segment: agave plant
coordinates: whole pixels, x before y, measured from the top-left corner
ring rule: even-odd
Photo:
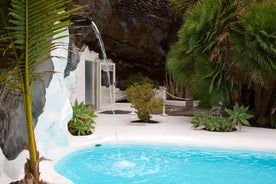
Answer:
[[[233,107],[233,110],[229,109],[226,108],[225,111],[229,116],[228,118],[232,121],[235,126],[238,126],[239,129],[241,129],[242,125],[246,125],[248,126],[250,125],[247,119],[249,119],[253,117],[253,116],[247,113],[248,109],[248,107],[240,106],[236,103]]]
[[[74,135],[88,135],[92,133],[95,128],[95,123],[94,118],[96,118],[95,109],[92,107],[88,105],[84,104],[84,102],[80,102],[80,103],[76,100],[75,100],[73,108],[73,115],[71,119],[68,124],[69,132]]]
[[[66,11],[65,6],[70,0],[49,0],[45,1],[27,0],[15,0],[9,1],[1,0],[1,5],[4,4],[8,6],[3,6],[4,10],[1,10],[1,14],[4,25],[1,29],[0,51],[3,55],[3,62],[12,60],[14,64],[8,66],[1,70],[1,76],[0,81],[2,93],[7,87],[11,90],[17,90],[21,91],[23,99],[28,135],[28,140],[29,158],[25,166],[25,179],[31,181],[31,183],[43,183],[39,177],[39,162],[40,160],[35,140],[34,129],[32,114],[32,86],[35,80],[44,74],[37,74],[36,69],[39,65],[50,58],[49,53],[52,50],[58,47],[60,43],[55,42],[61,38],[56,35],[64,31],[63,29],[71,24],[68,20],[69,15],[77,9]]]
[[[227,114],[221,115],[214,115],[214,114],[210,112],[206,112],[202,114],[198,114],[193,117],[191,121],[192,127],[192,128],[199,129],[204,129],[208,131],[214,131],[227,132],[234,131],[238,129],[241,130],[242,125],[246,125],[248,126],[250,125],[248,121],[248,119],[252,118],[253,116],[247,113],[248,109],[248,107],[240,106],[236,103],[233,107],[233,110],[226,108],[224,109],[226,113]]]

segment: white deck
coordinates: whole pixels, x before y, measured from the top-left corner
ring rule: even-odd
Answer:
[[[202,130],[191,130],[190,117],[178,116],[169,116],[153,115],[152,119],[161,122],[157,124],[134,124],[129,122],[137,119],[137,115],[123,114],[118,114],[114,115],[106,114],[98,114],[96,121],[97,122],[95,131],[92,135],[79,137],[73,136],[70,137],[70,146],[65,150],[56,150],[55,159],[51,162],[41,162],[41,174],[42,178],[50,183],[61,184],[70,183],[53,171],[53,164],[62,156],[69,152],[80,148],[97,144],[158,144],[192,146],[206,147],[225,148],[244,150],[252,150],[261,151],[276,152],[276,146],[275,142],[276,138],[276,130],[270,129],[247,127],[242,127],[242,130],[228,133],[222,132],[209,132]],[[129,110],[130,104],[116,104],[115,110]]]

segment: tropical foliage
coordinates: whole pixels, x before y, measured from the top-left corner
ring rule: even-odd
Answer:
[[[185,15],[185,20],[178,33],[179,40],[172,46],[167,58],[167,68],[173,75],[174,79],[187,88],[191,89],[193,99],[201,100],[201,104],[206,107],[215,106],[221,102],[225,105],[232,105],[237,102],[242,103],[252,109],[256,118],[269,116],[272,107],[275,106],[275,97],[276,65],[276,22],[273,21],[276,13],[276,5],[275,1],[267,0],[261,0],[251,1],[245,0],[241,1],[233,0],[204,0],[195,4]]]
[[[240,74],[242,77],[240,83],[249,87],[254,91],[254,111],[254,115],[258,117],[269,115],[269,107],[271,107],[272,96],[275,91],[276,71],[276,24],[274,20],[276,12],[276,3],[270,3],[269,1],[265,1],[259,4],[254,4],[248,7],[245,13],[242,14],[237,25],[233,26],[233,31],[231,39],[233,47],[233,66],[239,69]]]
[[[168,0],[170,1],[172,10],[176,13],[180,15],[178,16],[183,16],[183,14],[184,14],[191,9],[192,9],[193,6],[198,2],[200,1],[198,0]]]
[[[229,119],[225,118],[222,116],[215,116],[210,113],[205,113],[200,115],[198,114],[194,116],[191,122],[192,124],[192,128],[197,129],[203,129],[208,131],[227,132],[235,131],[236,130],[235,126]]]
[[[221,1],[211,0],[209,1],[203,1],[194,6],[194,8],[190,10],[186,16],[185,22],[182,26],[178,33],[179,40],[172,48],[168,56],[168,60],[167,65],[169,69],[180,83],[184,82],[186,86],[192,89],[193,97],[201,100],[201,104],[212,105],[216,105],[223,99],[225,103],[229,103],[230,99],[229,97],[233,89],[233,84],[225,72],[227,69],[227,62],[229,59],[229,47],[230,25],[236,20],[237,10],[237,4]]]
[[[252,118],[253,116],[247,113],[248,109],[248,107],[240,106],[237,104],[233,107],[233,111],[232,109],[225,109],[226,114],[215,115],[210,112],[206,112],[202,114],[198,114],[194,117],[193,118],[191,122],[192,124],[192,128],[195,128],[204,129],[208,131],[231,132],[229,131],[241,130],[242,125],[246,125],[248,126],[250,125],[248,121],[248,119]]]
[[[126,90],[126,94],[127,100],[131,102],[132,106],[138,111],[137,114],[139,119],[145,122],[149,122],[149,121],[151,117],[150,113],[152,112],[157,113],[162,113],[164,103],[163,99],[157,98],[155,97],[155,93],[151,84],[147,83],[143,84],[139,84],[135,83]]]
[[[83,135],[87,135],[92,134],[94,129],[95,129],[95,123],[94,118],[96,118],[95,109],[92,107],[88,105],[84,104],[84,102],[79,103],[76,99],[73,106],[73,115],[71,119],[68,123],[68,127],[69,131],[72,135],[79,135],[77,136]]]
[[[166,91],[172,95],[173,96],[183,98],[185,97],[185,89],[183,87],[183,83],[182,85],[180,84],[176,81],[174,79],[171,73],[167,73],[165,76],[165,82],[164,86],[166,87]],[[176,99],[174,98],[169,95],[167,95],[167,99]],[[186,104],[187,106],[187,103]]]
[[[233,110],[229,109],[226,108],[225,111],[228,115],[230,117],[228,117],[231,122],[240,129],[242,125],[246,125],[248,126],[250,125],[248,121],[246,120],[252,118],[253,116],[247,113],[248,111],[248,107],[240,106],[236,103],[233,107]]]
[[[1,5],[6,5],[1,8],[1,18],[3,25],[0,29],[1,36],[0,41],[1,62],[13,61],[6,67],[2,68],[0,81],[1,87],[1,91],[4,93],[6,89],[11,90],[17,90],[21,92],[24,104],[27,128],[29,141],[28,146],[30,159],[28,159],[25,168],[25,179],[29,180],[33,183],[39,183],[39,171],[39,160],[40,160],[36,145],[32,115],[32,88],[35,80],[44,75],[43,73],[36,73],[36,68],[42,63],[50,58],[49,52],[57,47],[61,44],[55,41],[59,39],[58,34],[64,31],[63,28],[67,27],[71,23],[67,21],[69,16],[74,10],[66,12],[65,5],[70,1],[58,0],[37,1],[35,0],[15,0],[9,1],[1,0]]]

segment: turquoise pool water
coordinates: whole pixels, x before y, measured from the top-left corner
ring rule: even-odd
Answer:
[[[92,147],[74,152],[62,158],[55,166],[55,170],[62,175],[69,179],[76,184],[276,184],[276,153],[251,152],[245,151],[226,150],[203,148],[194,148],[174,146],[133,145],[104,145],[97,147]]]

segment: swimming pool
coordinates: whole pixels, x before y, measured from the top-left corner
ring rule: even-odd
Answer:
[[[240,184],[271,184],[276,182],[276,153],[270,153],[215,149],[207,148],[196,148],[176,146],[137,145],[102,145],[104,146],[91,147],[74,152],[62,158],[55,166],[55,170],[62,175],[69,179],[76,184],[136,184],[140,183],[147,184]]]

